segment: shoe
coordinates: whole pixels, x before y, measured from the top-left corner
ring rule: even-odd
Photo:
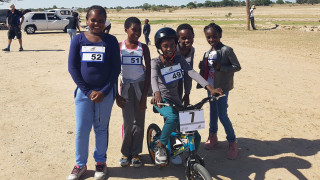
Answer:
[[[137,155],[138,156],[134,156],[131,160],[131,164],[134,166],[132,167],[136,167],[137,168],[142,166],[143,164],[141,160],[141,157]]]
[[[1,50],[4,51],[8,51],[9,53],[10,49],[9,48],[5,48]]]
[[[178,165],[182,164],[182,160],[180,156],[181,155],[177,155],[177,156],[170,157],[170,160],[172,164]]]
[[[229,146],[227,154],[227,158],[232,160],[237,158],[238,156],[238,147],[237,142],[233,142],[229,143]]]
[[[128,157],[124,156],[122,156],[120,160],[120,165],[124,167],[124,166],[128,166],[129,165],[129,161]]]
[[[106,163],[99,163],[99,161],[96,165],[96,170],[94,175],[94,179],[97,180],[101,180],[106,178],[107,170],[107,168]]]
[[[167,157],[166,148],[162,147],[160,147],[156,145],[155,149],[154,153],[155,151],[155,164],[158,165],[163,165],[167,163]]]
[[[209,150],[214,149],[214,148],[218,143],[218,139],[216,134],[214,133],[210,133],[210,134],[207,141],[206,141],[204,145],[205,149]]]
[[[77,165],[75,166],[74,167],[71,173],[67,178],[67,180],[78,180],[81,176],[86,174],[87,170],[87,166],[86,165],[82,167],[80,167]]]
[[[19,51],[23,51],[23,48],[21,47],[20,46]]]

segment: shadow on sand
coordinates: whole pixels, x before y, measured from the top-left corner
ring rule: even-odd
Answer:
[[[259,30],[271,30],[276,29],[280,26],[277,24],[275,24],[275,26],[270,28],[258,29]]]
[[[320,140],[312,140],[293,138],[284,138],[277,141],[263,141],[246,138],[238,138],[238,142],[240,151],[240,157],[236,160],[229,160],[225,157],[228,144],[227,142],[222,142],[213,150],[205,150],[202,143],[198,152],[200,156],[205,157],[206,167],[214,179],[222,179],[218,177],[226,177],[232,179],[239,179],[244,180],[251,179],[252,174],[255,174],[254,179],[259,180],[265,179],[266,172],[272,169],[282,168],[286,169],[294,176],[298,179],[303,180],[307,179],[299,169],[308,169],[313,165],[308,161],[302,158],[305,156],[311,156],[316,154],[320,149]],[[167,167],[159,169],[153,165],[148,154],[143,154],[142,158],[145,164],[144,166],[138,169],[132,167],[108,167],[108,177],[115,177],[131,179],[160,178],[167,177],[181,179],[185,178],[184,174],[185,168],[183,165],[170,165]],[[94,171],[89,171],[84,179],[90,178],[94,176]],[[301,157],[294,157],[282,154],[287,154],[292,153]],[[182,157],[183,161],[186,157],[185,153]],[[278,156],[282,155],[282,157],[276,158],[271,156]],[[265,160],[258,158],[263,156]]]

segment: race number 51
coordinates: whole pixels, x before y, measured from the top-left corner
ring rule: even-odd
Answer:
[[[122,56],[122,64],[125,65],[142,65],[142,57],[140,56]]]

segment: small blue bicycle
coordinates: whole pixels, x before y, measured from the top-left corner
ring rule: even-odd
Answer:
[[[174,157],[183,153],[187,151],[188,155],[186,161],[186,169],[185,171],[187,180],[213,180],[209,172],[204,166],[204,159],[200,157],[197,153],[195,149],[194,140],[194,135],[195,131],[186,131],[185,133],[179,132],[173,132],[171,133],[169,141],[167,145],[167,149],[168,159],[170,159],[170,157]],[[150,124],[147,130],[147,145],[150,156],[153,162],[155,162],[155,158],[154,147],[156,146],[156,142],[159,138],[160,140],[161,130],[158,125],[154,124]],[[205,98],[198,103],[194,105],[190,105],[186,107],[182,106],[177,106],[173,104],[163,103],[158,103],[159,105],[166,106],[171,106],[175,108],[179,111],[200,110],[205,103],[209,101],[214,101],[225,95],[219,96],[210,95],[209,97]],[[178,144],[175,142],[179,142]],[[156,166],[160,167],[159,165]],[[181,123],[181,118],[180,121]]]

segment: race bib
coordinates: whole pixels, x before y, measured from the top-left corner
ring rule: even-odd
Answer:
[[[179,64],[172,66],[161,69],[161,74],[165,82],[165,84],[168,84],[181,79],[183,78],[183,75],[182,70],[180,64]]]
[[[142,57],[140,56],[122,56],[122,65],[142,65]]]
[[[180,130],[182,132],[189,131],[193,131],[206,128],[205,127],[205,124],[204,113],[203,109],[199,110],[192,110],[179,112]]]
[[[105,47],[103,46],[82,46],[81,55],[81,61],[84,62],[98,62],[103,63],[104,61],[105,51]]]

